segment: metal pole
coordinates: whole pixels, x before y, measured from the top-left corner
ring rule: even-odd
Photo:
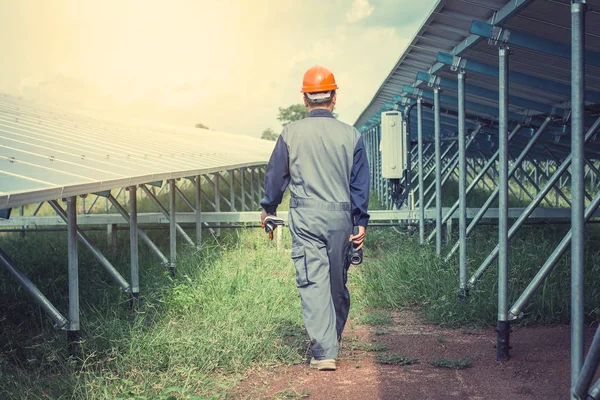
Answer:
[[[196,219],[196,245],[199,249],[202,243],[202,232],[201,209],[202,192],[201,187],[201,176],[197,175],[195,178],[195,184],[196,214],[195,213]],[[242,211],[244,211],[244,205],[245,201],[243,201],[242,206]],[[243,182],[242,184],[242,197],[243,195]],[[242,174],[242,181],[243,179],[243,172]]]
[[[130,241],[131,275],[131,292],[133,297],[136,298],[139,296],[139,272],[138,249],[138,239],[137,216],[137,187],[132,185],[129,189],[130,194],[129,198],[130,206]]]
[[[423,153],[423,137],[422,114],[422,98],[417,98],[417,112],[418,134],[418,166],[419,188],[419,230],[420,244],[425,245],[425,219],[424,196],[424,182]]]
[[[575,385],[574,392],[578,397],[583,399],[587,393],[593,378],[597,371],[600,360],[600,329],[596,331],[596,332],[584,363],[578,380]]]
[[[584,317],[584,216],[585,203],[583,175],[584,161],[584,115],[585,61],[584,57],[585,39],[585,3],[580,0],[573,0],[571,6],[572,21],[571,88],[571,147],[572,151],[571,180],[572,193],[571,224],[572,237],[571,246],[571,388],[576,385],[583,364],[584,350],[584,339],[583,335]]]
[[[459,241],[460,245],[459,276],[459,281],[460,287],[459,298],[467,295],[466,283],[467,281],[467,245],[466,234],[467,218],[466,169],[466,151],[465,147],[466,135],[465,85],[465,72],[461,70],[458,74],[458,150],[459,157],[458,159],[459,183]]]
[[[82,242],[99,262],[104,267],[114,280],[124,291],[130,291],[130,286],[127,282],[102,253],[94,246],[86,235],[76,226],[75,227],[79,238]],[[68,213],[61,207],[57,201],[53,200],[48,203],[55,211],[60,218],[68,224]]]
[[[499,50],[499,180],[498,184],[499,212],[498,218],[499,234],[498,244],[500,249],[498,264],[498,315],[496,355],[497,360],[506,360],[509,355],[509,346],[510,324],[508,317],[508,276],[509,272],[508,245],[508,186],[509,182],[508,169],[509,156],[508,147],[508,89],[509,49],[503,45]]]
[[[219,173],[214,173],[214,196],[215,212],[221,212],[220,189],[220,178],[221,178]],[[252,185],[252,207],[254,210],[255,192],[254,185]],[[220,236],[221,230],[217,227],[221,224],[217,222],[215,230],[217,236]],[[254,169],[252,169],[252,182],[254,182],[254,175],[255,177]]]
[[[459,162],[458,157],[459,155],[457,151],[448,163],[443,167],[441,172],[443,176],[441,183],[441,186],[445,185],[446,181],[452,176]],[[474,140],[477,135],[483,126],[479,125],[469,138],[465,146],[465,149],[468,149],[471,144]],[[437,199],[436,193],[433,193],[431,198],[428,201],[425,206],[427,209],[436,197]],[[442,155],[442,160],[444,160],[444,155]],[[443,227],[443,221],[442,224]]]
[[[170,225],[170,267],[171,273],[174,277],[175,272],[176,258],[177,224],[176,223],[176,204],[175,200],[176,192],[175,188],[176,184],[175,180],[170,180],[169,182],[170,188],[169,192],[170,206],[170,213],[169,217]]]
[[[229,171],[230,179],[230,205],[231,211],[236,211],[235,206],[235,180],[234,175],[235,177],[235,172],[233,169]]]
[[[588,392],[588,396],[586,400],[600,400],[600,379],[596,381],[596,382]]]
[[[79,303],[79,282],[78,271],[77,224],[77,198],[74,196],[67,198],[67,234],[68,256],[68,277],[69,287],[68,310],[67,340],[71,343],[78,341],[80,336]]]
[[[158,199],[145,185],[140,185],[142,189],[157,207],[164,216],[170,219],[170,212],[162,205]],[[196,246],[195,245],[194,241],[189,237],[185,231],[180,225],[176,223],[175,225],[176,229],[181,235],[188,244],[192,246]],[[175,196],[178,188],[175,186],[174,192],[173,196]],[[171,196],[169,193],[169,197]]]
[[[68,320],[63,316],[25,274],[20,270],[18,268],[12,259],[0,248],[0,263],[4,265],[7,270],[34,299],[45,311],[55,323],[55,328],[62,329],[68,324]]]
[[[440,113],[440,97],[439,88],[435,87],[434,90],[434,114],[435,126],[434,130],[435,140],[435,162],[436,198],[436,226],[437,230],[436,237],[436,253],[439,257],[441,255],[442,243],[442,187],[441,181],[442,177],[441,170],[441,146]]]
[[[250,168],[250,178],[251,198],[250,207],[253,212],[256,209],[255,204],[255,197],[256,199],[255,190],[255,172],[254,168]],[[217,196],[216,193],[218,192],[216,188],[215,190],[215,196]],[[218,205],[218,208],[220,208],[220,205]],[[215,183],[217,183],[216,180]],[[218,211],[220,210],[215,210]]]
[[[138,235],[149,247],[160,259],[164,265],[168,265],[169,261],[162,252],[152,241],[147,235],[147,234],[138,227]],[[126,210],[123,208],[115,197],[110,194],[107,199],[123,217],[129,224],[131,220],[130,217]],[[144,188],[143,184],[141,187]]]
[[[240,175],[241,179],[240,178],[241,184],[241,198],[242,200],[241,205],[242,203],[241,211],[245,211],[247,210],[246,203],[246,199],[245,180],[245,173],[246,169],[242,168],[240,171]]]

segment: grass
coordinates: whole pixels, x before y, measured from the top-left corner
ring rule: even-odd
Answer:
[[[61,347],[64,343],[61,333],[46,329],[41,337],[21,332],[2,330],[4,341],[0,398],[16,398],[24,386],[30,388],[26,393],[31,399],[49,395],[54,398],[118,398],[144,396],[152,398],[164,395],[167,389],[177,392],[178,398],[190,398],[225,392],[235,384],[243,372],[253,365],[293,364],[302,362],[308,343],[303,331],[300,308],[293,279],[293,270],[288,254],[275,251],[273,243],[267,242],[260,231],[230,233],[239,237],[225,239],[226,244],[209,246],[199,253],[192,249],[180,251],[176,278],[172,279],[157,266],[144,269],[143,283],[145,302],[135,313],[130,313],[117,292],[101,303],[84,301],[82,319],[85,340],[80,348],[83,363],[69,363]],[[39,314],[35,306],[23,303],[20,308],[31,308],[30,314],[23,324],[47,324],[46,317]],[[101,295],[86,290],[81,297]]]
[[[430,363],[433,367],[441,368],[458,370],[465,369],[471,367],[471,361],[468,359],[455,359],[437,358]]]
[[[402,366],[414,364],[418,362],[420,358],[409,357],[403,356],[399,354],[395,353],[378,353],[376,356],[377,363],[387,365],[395,365]]]
[[[218,242],[205,233],[205,245],[200,251],[179,245],[177,275],[172,279],[150,252],[140,251],[142,302],[135,311],[130,311],[127,297],[117,289],[87,250],[80,250],[81,314],[84,341],[79,349],[82,360],[74,360],[66,354],[64,332],[54,331],[47,316],[2,269],[0,277],[0,398],[52,399],[121,399],[128,398],[224,399],[252,368],[299,364],[305,361],[308,348],[289,252],[291,239],[284,229],[284,249],[280,253],[260,230],[223,230]],[[457,258],[443,263],[429,246],[421,247],[414,235],[381,228],[369,228],[364,264],[351,268],[349,282],[352,299],[351,317],[363,324],[376,326],[375,335],[387,334],[386,326],[395,325],[391,311],[408,307],[419,310],[427,320],[441,325],[462,327],[465,333],[474,332],[473,327],[494,325],[496,317],[496,266],[487,271],[464,303],[457,302]],[[0,247],[14,258],[17,263],[60,310],[66,310],[67,291],[65,233],[38,234],[0,236]],[[511,303],[518,296],[567,230],[568,226],[526,226],[510,243],[510,289]],[[566,323],[569,318],[569,266],[567,254],[530,302],[520,323]],[[586,286],[585,295],[587,322],[594,323],[600,316],[600,229],[594,224],[586,229]],[[497,242],[496,227],[478,227],[469,240],[469,273],[473,272]],[[117,250],[110,254],[104,233],[90,232],[88,236],[106,254],[123,276],[128,277],[129,250],[127,233],[119,232]],[[378,363],[409,365],[419,360],[394,353],[383,353],[385,344],[350,342],[350,348],[363,351],[376,351]],[[168,235],[164,232],[148,231],[151,237],[161,249],[168,249]],[[479,188],[469,196],[470,207],[480,205],[488,195]],[[444,203],[451,206],[456,184],[449,182],[444,189]],[[303,398],[310,394],[284,390],[279,398]],[[145,198],[139,205],[146,211],[156,211]],[[178,202],[178,209],[185,210],[185,205]]]
[[[353,277],[358,296],[366,307],[381,308],[391,310],[407,307],[416,308],[430,322],[445,326],[462,327],[466,326],[479,327],[496,324],[497,304],[497,269],[495,263],[487,270],[464,302],[458,302],[458,255],[453,256],[447,263],[435,255],[435,246],[421,246],[416,235],[380,228],[370,228],[368,234],[368,242],[365,257],[368,267],[364,267]],[[511,305],[526,287],[558,243],[569,230],[570,225],[549,225],[545,226],[524,226],[510,242],[509,259],[509,301]],[[517,324],[543,323],[548,324],[569,323],[570,282],[570,263],[568,253],[561,259],[524,310],[525,316]],[[600,226],[591,225],[586,228],[585,299],[587,323],[592,323],[600,318],[600,256]],[[482,226],[475,229],[468,241],[468,278],[475,271],[497,243],[497,226]],[[450,181],[444,187],[444,205],[451,205],[457,184]],[[488,194],[479,189],[469,196],[470,206],[480,206]],[[448,245],[443,248],[443,256],[450,250]],[[449,244],[459,239],[455,235]],[[374,200],[371,205],[372,210],[376,205]]]

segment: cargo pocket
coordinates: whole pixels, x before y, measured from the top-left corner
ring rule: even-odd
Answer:
[[[310,283],[308,277],[308,272],[306,263],[305,250],[304,246],[293,247],[291,257],[295,266],[296,274],[296,281],[297,287],[302,287],[306,286]]]

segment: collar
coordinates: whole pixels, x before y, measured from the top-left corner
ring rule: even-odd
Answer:
[[[329,110],[320,108],[316,108],[316,109],[311,110],[308,115],[308,117],[319,117],[334,118],[332,113]]]

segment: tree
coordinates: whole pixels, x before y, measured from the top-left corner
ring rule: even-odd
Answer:
[[[278,140],[279,134],[275,133],[271,128],[268,128],[264,130],[261,136],[261,140],[262,139],[274,141]]]
[[[282,127],[292,122],[300,120],[304,118],[308,115],[308,111],[306,107],[302,104],[295,104],[285,108],[279,107],[279,114],[277,119],[282,122]]]
[[[307,108],[302,104],[296,104],[290,106],[286,108],[279,107],[279,114],[277,119],[282,122],[282,127],[292,122],[300,120],[306,118],[308,114]],[[337,113],[333,112],[334,119],[338,117]]]
[[[199,123],[195,125],[196,128],[207,129],[208,129],[210,128],[201,123]]]

